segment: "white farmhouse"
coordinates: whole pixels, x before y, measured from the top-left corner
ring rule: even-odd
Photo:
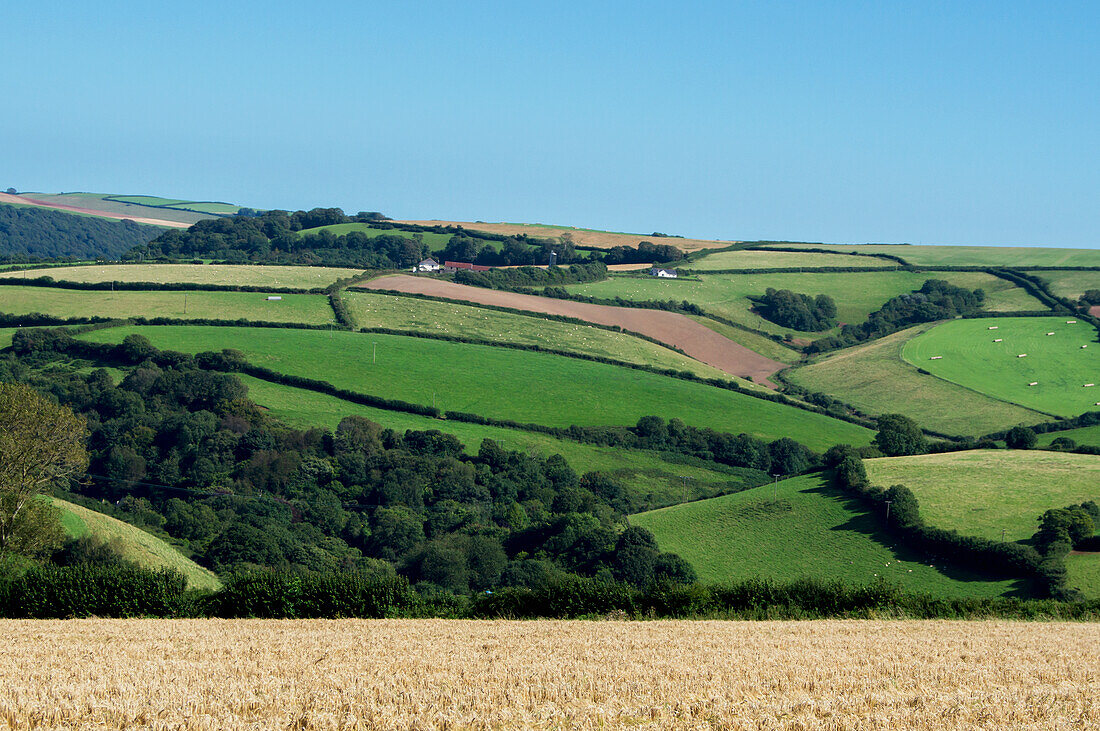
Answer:
[[[677,278],[677,273],[675,269],[666,269],[654,267],[650,271],[651,276],[659,278]]]

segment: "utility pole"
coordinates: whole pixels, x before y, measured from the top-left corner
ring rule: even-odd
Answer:
[[[892,502],[891,500],[885,500],[886,508],[886,520],[887,526],[889,522],[890,508]]]
[[[183,311],[185,316],[187,313],[187,299],[188,295],[186,291],[184,294],[184,306]]]
[[[781,476],[781,474],[775,474],[771,475],[775,478],[773,485],[773,502],[778,502],[777,495],[777,486],[778,480]]]
[[[1002,529],[1002,537],[1001,539],[1002,543],[1005,542],[1006,538],[1006,529]]]
[[[688,500],[688,480],[692,479],[692,476],[683,475],[679,475],[682,482],[683,490],[683,501],[685,504]]]

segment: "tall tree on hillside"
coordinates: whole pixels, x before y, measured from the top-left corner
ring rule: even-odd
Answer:
[[[25,542],[19,532],[44,530],[35,497],[51,486],[86,469],[88,460],[85,444],[87,431],[84,419],[75,415],[69,408],[51,402],[25,384],[0,384],[0,553],[15,549],[18,542]]]
[[[924,453],[927,449],[927,443],[920,428],[912,419],[900,414],[884,414],[878,418],[878,432],[874,440],[875,445],[887,456],[898,456],[918,454]]]

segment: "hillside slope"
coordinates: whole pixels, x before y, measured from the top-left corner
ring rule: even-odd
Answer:
[[[196,564],[166,542],[129,524],[109,516],[57,498],[50,498],[51,503],[62,511],[62,525],[68,535],[74,538],[91,535],[107,542],[118,538],[122,556],[126,559],[147,568],[169,568],[180,572],[186,577],[190,588],[213,589],[221,587],[221,582],[214,573]]]

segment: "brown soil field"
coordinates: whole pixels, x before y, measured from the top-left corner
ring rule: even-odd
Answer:
[[[1096,305],[1089,308],[1089,314],[1094,317],[1100,317],[1100,305]]]
[[[756,383],[775,388],[769,377],[784,366],[726,338],[681,314],[658,310],[597,305],[474,287],[430,278],[405,275],[391,275],[368,281],[358,286],[378,290],[391,290],[435,296],[472,303],[509,307],[525,311],[571,317],[603,325],[618,326],[630,331],[646,335],[666,344],[675,346],[695,359],[736,376],[749,377]]]
[[[649,241],[655,244],[666,243],[686,252],[725,247],[738,242],[671,237],[654,237],[641,234],[631,234],[594,231],[569,227],[562,227],[531,224],[466,222],[437,220],[406,220],[397,222],[427,226],[459,226],[468,230],[507,235],[526,235],[543,238],[558,238],[567,233],[571,235],[575,243],[600,248],[611,248],[617,246],[635,246],[641,241]]]
[[[188,228],[191,224],[154,218],[140,217],[103,211],[63,204],[46,202],[0,192],[0,203],[10,203],[24,205],[29,205],[86,214],[98,217],[123,220],[131,220],[135,222],[166,227],[179,228]]]
[[[917,729],[1083,729],[1100,727],[1100,629],[1095,624],[933,621],[839,621],[789,622],[659,621],[646,622],[401,620],[92,620],[0,621],[6,649],[0,671],[0,723],[15,729],[528,729]]]

